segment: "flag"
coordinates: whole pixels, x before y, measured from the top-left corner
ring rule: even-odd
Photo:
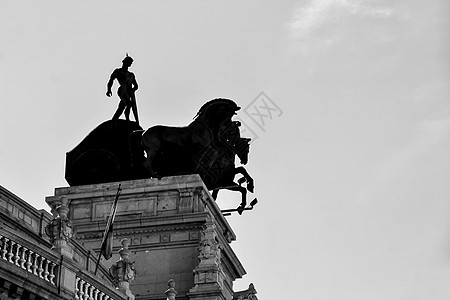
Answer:
[[[109,231],[106,236],[104,243],[103,243],[101,248],[100,253],[106,260],[110,259],[112,257],[113,239],[113,224],[111,224],[109,230]]]
[[[111,208],[109,217],[105,228],[100,249],[100,254],[99,254],[95,270],[94,274],[95,273],[96,275],[101,256],[102,256],[107,260],[111,258],[112,257],[113,239],[113,225],[117,208],[118,201],[119,197],[121,191],[120,184],[119,185],[118,190],[113,204]]]

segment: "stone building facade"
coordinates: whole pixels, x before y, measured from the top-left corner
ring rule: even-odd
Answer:
[[[54,194],[45,199],[53,214],[34,208],[5,189],[0,188],[0,299],[78,299],[89,300],[124,299],[157,300],[161,299],[230,300],[257,300],[256,291],[252,283],[246,291],[234,292],[233,282],[247,274],[230,245],[237,237],[197,174],[153,179],[147,179],[58,188]],[[108,260],[102,259],[97,274],[94,274],[102,237],[119,184],[121,189],[114,225],[113,257]]]

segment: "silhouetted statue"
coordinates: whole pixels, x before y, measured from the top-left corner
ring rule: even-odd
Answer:
[[[250,139],[241,138],[239,130],[240,123],[230,120],[240,108],[232,100],[219,98],[210,101],[202,106],[193,121],[187,127],[171,127],[158,125],[150,128],[145,131],[137,131],[132,133],[130,149],[134,149],[132,155],[132,162],[141,157],[141,160],[133,165],[142,164],[143,150],[146,154],[144,164],[151,177],[159,177],[190,174],[199,174],[209,190],[215,190],[213,197],[217,197],[217,190],[225,188],[241,192],[242,196],[241,210],[246,206],[246,196],[247,190],[253,193],[254,185],[253,180],[243,167],[236,168],[234,162],[236,154],[241,159],[241,163],[246,164],[248,159],[249,145]],[[239,173],[244,176],[239,185],[234,182],[234,176]],[[248,183],[246,188],[240,185],[244,182]]]
[[[220,189],[227,189],[238,191],[242,194],[242,202],[237,210],[240,214],[246,208],[247,191],[254,192],[254,182],[243,166],[235,167],[235,157],[238,156],[241,164],[245,165],[248,160],[250,139],[240,137],[240,122],[231,120],[240,108],[232,100],[220,98],[209,101],[202,106],[190,124],[184,127],[154,126],[144,131],[137,123],[119,119],[108,120],[97,127],[77,146],[66,154],[66,179],[71,186],[154,177],[158,178],[178,175],[199,174],[206,186],[212,193],[215,200]],[[243,174],[237,183],[233,180],[237,174]]]
[[[129,120],[130,108],[133,112],[133,114],[136,122],[139,126],[139,121],[136,100],[135,96],[135,92],[138,88],[138,85],[135,76],[132,72],[128,71],[128,68],[133,64],[133,59],[128,55],[123,59],[121,68],[118,68],[113,71],[107,84],[107,90],[106,95],[110,98],[112,94],[111,89],[113,85],[114,80],[117,79],[120,85],[118,89],[117,93],[120,99],[118,107],[112,119],[114,120],[119,118],[124,110],[126,110],[124,114],[127,121]]]
[[[254,192],[254,181],[243,166],[235,167],[235,155],[237,155],[243,165],[247,164],[248,160],[250,138],[241,138],[239,128],[242,124],[238,121],[226,121],[223,125],[220,131],[220,140],[214,146],[214,148],[217,152],[217,159],[215,159],[210,168],[205,168],[199,171],[205,178],[207,175],[214,177],[215,181],[212,187],[212,197],[217,200],[217,195],[220,189],[226,189],[240,192],[242,196],[242,200],[237,212],[241,214],[246,205],[247,191]],[[236,174],[244,175],[239,179],[237,183],[233,182]],[[246,187],[241,185],[246,182]]]
[[[66,154],[66,164],[65,177],[68,183],[72,186],[101,183],[142,178],[148,177],[147,172],[142,164],[133,166],[131,160],[129,141],[130,136],[134,131],[143,129],[135,122],[131,122],[121,119],[105,121],[94,129],[74,148]]]

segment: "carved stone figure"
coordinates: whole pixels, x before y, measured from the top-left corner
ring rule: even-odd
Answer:
[[[65,197],[61,197],[59,203],[55,203],[55,205],[52,209],[53,218],[49,224],[45,227],[45,231],[50,240],[53,245],[53,249],[63,255],[70,257],[72,256],[73,249],[70,247],[69,242],[73,235],[72,228],[72,224],[68,218],[69,206],[69,200]]]
[[[121,241],[122,247],[119,251],[120,259],[114,264],[109,268],[110,275],[112,276],[119,290],[120,290],[131,298],[135,299],[130,290],[129,287],[130,282],[135,279],[136,273],[135,262],[130,262],[129,258],[130,252],[128,248],[130,243],[128,239],[122,239]]]

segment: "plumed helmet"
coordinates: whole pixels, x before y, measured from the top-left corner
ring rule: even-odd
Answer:
[[[126,57],[122,60],[123,63],[130,64],[130,66],[133,61],[133,59],[127,54],[129,53],[126,53]]]

